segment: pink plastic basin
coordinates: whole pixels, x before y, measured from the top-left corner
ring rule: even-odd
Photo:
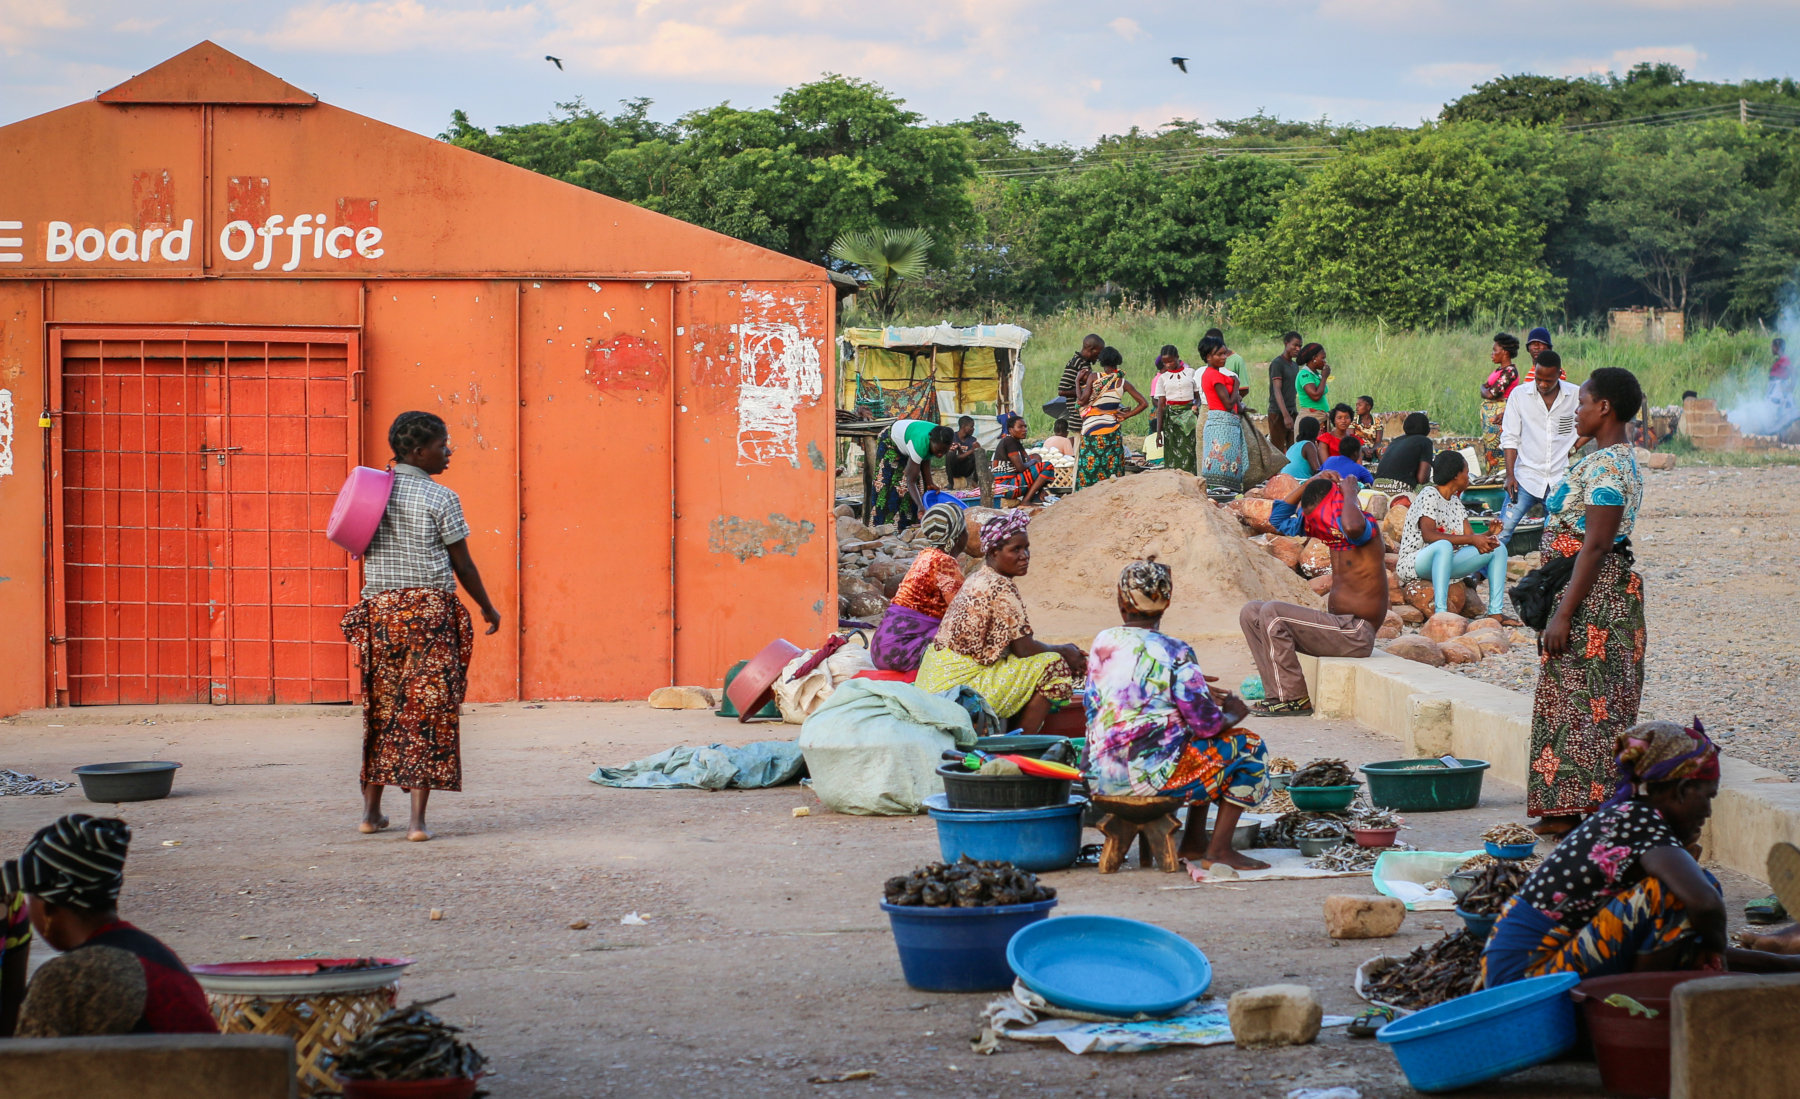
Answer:
[[[384,514],[393,486],[394,473],[359,466],[354,469],[337,496],[328,524],[326,533],[329,540],[350,553],[353,558],[360,558],[366,550],[374,535]]]

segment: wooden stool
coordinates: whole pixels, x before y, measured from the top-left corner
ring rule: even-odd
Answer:
[[[1107,814],[1095,825],[1105,839],[1098,866],[1101,873],[1114,873],[1122,866],[1135,839],[1140,847],[1140,866],[1156,865],[1165,872],[1175,872],[1178,868],[1179,821],[1175,815],[1183,803],[1179,798],[1152,796],[1095,796],[1090,799],[1094,806]]]

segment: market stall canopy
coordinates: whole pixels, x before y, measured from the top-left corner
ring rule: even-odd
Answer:
[[[1029,329],[1009,324],[958,327],[944,324],[933,326],[847,329],[843,337],[847,352],[839,374],[838,404],[841,409],[864,408],[875,418],[900,417],[938,420],[968,414],[978,417],[978,432],[986,443],[998,432],[993,417],[1020,404],[1023,373],[1021,350],[1031,335]]]

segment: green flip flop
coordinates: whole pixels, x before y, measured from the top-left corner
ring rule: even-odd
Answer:
[[[1391,1008],[1384,1006],[1371,1006],[1360,1013],[1347,1025],[1346,1032],[1350,1038],[1373,1038],[1381,1028],[1396,1018],[1396,1012]]]
[[[1787,910],[1778,897],[1772,895],[1747,902],[1744,910],[1746,919],[1750,924],[1765,925],[1778,923],[1787,919]]]
[[[1767,864],[1770,886],[1783,907],[1789,912],[1800,912],[1800,849],[1791,843],[1782,842],[1772,845],[1767,857]]]

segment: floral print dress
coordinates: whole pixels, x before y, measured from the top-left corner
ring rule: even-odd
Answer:
[[[1642,579],[1619,553],[1607,553],[1592,589],[1572,616],[1568,648],[1560,658],[1543,658],[1534,701],[1527,794],[1530,816],[1589,814],[1610,797],[1615,787],[1614,737],[1637,722],[1643,682],[1646,635]],[[1588,506],[1623,507],[1618,539],[1628,537],[1643,499],[1643,479],[1630,445],[1602,448],[1573,467],[1547,500],[1543,560],[1577,555],[1585,537]]]
[[[1153,630],[1121,626],[1100,632],[1089,656],[1086,698],[1087,740],[1082,766],[1092,792],[1103,796],[1152,795],[1227,801],[1250,809],[1268,793],[1264,748],[1257,734],[1228,726],[1226,715],[1215,705],[1193,650],[1187,643]]]

